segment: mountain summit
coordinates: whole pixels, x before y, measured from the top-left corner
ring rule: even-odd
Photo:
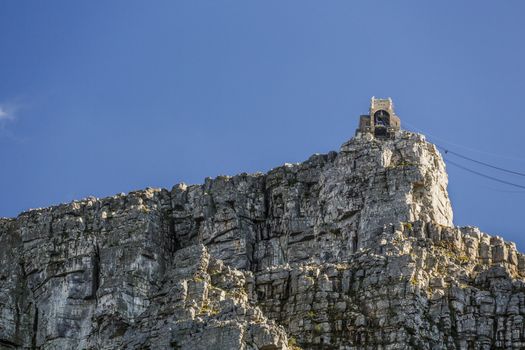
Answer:
[[[91,198],[49,208],[27,211],[12,219],[0,220],[0,349],[254,349],[267,350],[284,349],[521,349],[525,347],[525,256],[517,251],[514,244],[481,232],[476,227],[453,227],[445,166],[437,149],[420,134],[400,130],[400,121],[386,101],[377,99],[368,116],[362,116],[356,136],[342,145],[339,152],[313,156],[301,164],[286,164],[263,174],[244,174],[206,179],[203,185],[177,185],[170,189],[148,189],[101,199]]]

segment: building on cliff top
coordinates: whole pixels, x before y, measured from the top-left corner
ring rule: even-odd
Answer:
[[[371,100],[369,114],[360,116],[359,128],[356,131],[356,135],[360,133],[372,133],[375,137],[388,138],[393,137],[396,131],[400,130],[400,119],[395,113],[393,103],[391,98],[383,99],[372,97]]]

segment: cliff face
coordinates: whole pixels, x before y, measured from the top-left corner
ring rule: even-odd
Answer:
[[[64,205],[22,213],[17,219],[0,219],[0,348],[67,349],[323,349],[515,349],[525,347],[524,323],[525,309],[525,256],[517,252],[514,245],[470,227],[454,228],[447,190],[447,178],[441,155],[421,135],[400,131],[394,139],[377,140],[367,136],[355,138],[344,144],[338,154],[315,155],[303,163],[282,166],[267,173],[207,179],[203,185],[177,185],[171,190],[149,189],[103,199],[87,199]]]

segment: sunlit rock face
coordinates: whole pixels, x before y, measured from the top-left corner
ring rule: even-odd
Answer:
[[[371,247],[385,224],[402,221],[425,220],[448,226],[452,226],[452,212],[447,192],[447,178],[442,160],[435,147],[418,134],[403,132],[395,139],[377,140],[370,138],[353,139],[343,145],[340,152],[313,156],[301,164],[289,164],[272,170],[266,175],[241,175],[207,180],[204,185],[190,186],[176,186],[172,191],[172,203],[176,237],[181,246],[202,242],[208,246],[213,255],[238,268],[256,271],[276,265],[309,261],[338,261],[361,249]]]
[[[203,185],[175,185],[172,190],[150,189],[102,199],[91,198],[59,206],[25,212],[14,219],[0,219],[0,348],[27,349],[468,349],[516,349],[525,347],[523,318],[525,314],[525,258],[514,245],[470,227],[453,228],[444,162],[435,147],[418,134],[398,130],[394,137],[379,139],[365,133],[343,144],[339,152],[313,156],[301,164],[287,164],[263,174],[243,174],[206,180]]]

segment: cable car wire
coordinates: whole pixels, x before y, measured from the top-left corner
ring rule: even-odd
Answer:
[[[454,146],[476,153],[488,155],[494,157],[503,158],[518,161],[525,164],[525,159],[523,158],[493,153],[472,148],[467,146],[452,142],[448,140],[439,137],[425,131],[403,120],[403,124],[408,126],[411,129],[416,132],[421,133],[431,140],[437,140],[452,146]],[[434,141],[431,142],[435,143]]]
[[[450,150],[444,147],[437,144],[435,144],[438,148],[442,150],[447,154],[449,153],[466,160],[485,166],[505,172],[516,175],[523,176],[525,177],[525,173],[520,172],[507,169],[500,167],[484,162],[465,156],[458,153]]]
[[[474,174],[491,180],[505,184],[519,188],[524,189],[525,189],[525,186],[496,178],[479,172],[454,162],[448,159],[445,159],[447,163]]]
[[[442,146],[435,142],[434,143],[436,146],[447,154],[449,153],[458,157],[475,163],[495,169],[501,171],[506,172],[511,174],[525,177],[525,173],[508,169],[477,160],[461,154],[457,152],[451,150],[447,147]],[[479,151],[472,149],[470,150],[475,151],[481,153],[486,153],[486,152]],[[429,134],[430,138],[438,138]],[[462,147],[459,144],[458,147]],[[447,142],[444,139],[443,141]],[[446,143],[453,144],[448,142]],[[467,149],[469,148],[463,147]],[[418,128],[413,128],[416,129]]]
[[[517,190],[505,190],[500,188],[496,188],[489,186],[479,186],[481,187],[488,190],[501,193],[516,194],[525,194],[525,190],[515,189]]]
[[[445,147],[441,146],[435,142],[433,142],[437,147],[445,152],[445,154],[451,154],[460,158],[485,166],[501,171],[520,176],[525,176],[525,173],[520,172],[503,168],[465,156],[459,153],[452,151]],[[461,169],[484,178],[518,188],[525,189],[525,186],[504,180],[488,175],[482,173],[459,164],[447,158],[444,158],[446,163],[457,167]],[[457,144],[451,142],[425,132],[422,130],[408,123],[404,122],[408,126],[416,131],[428,136],[432,139],[440,140],[448,144],[453,145],[468,150],[482,154],[485,154],[502,158],[512,159],[522,161],[524,161],[524,159],[500,155],[495,154],[478,150]],[[522,191],[514,191],[517,192],[524,192]]]

